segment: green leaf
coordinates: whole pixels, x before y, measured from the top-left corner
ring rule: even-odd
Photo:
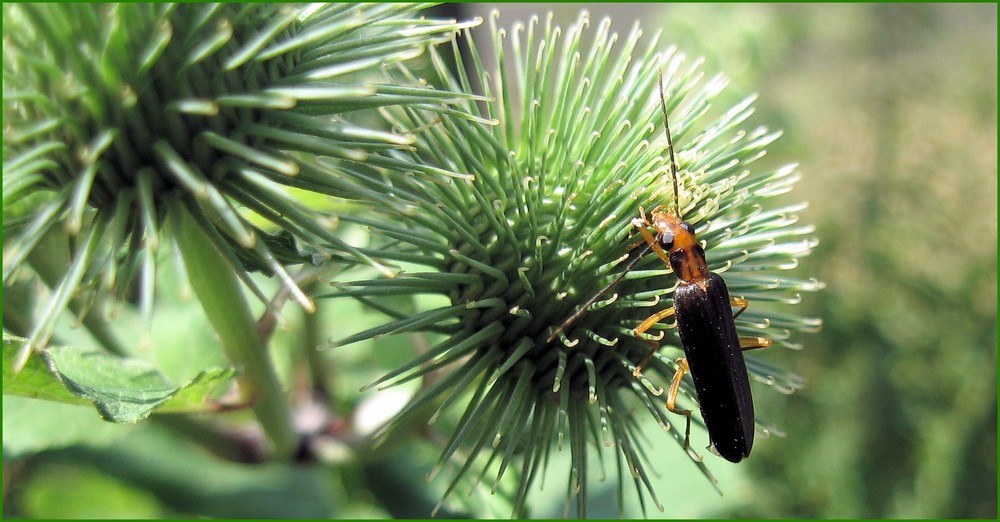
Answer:
[[[166,401],[157,408],[156,413],[196,413],[216,409],[211,398],[216,397],[216,390],[226,389],[229,382],[235,377],[237,372],[234,368],[212,368],[199,373],[188,383],[179,389]]]
[[[12,395],[72,404],[89,404],[87,400],[76,395],[69,391],[49,368],[44,358],[34,356],[29,358],[26,365],[20,372],[15,374],[13,370],[14,359],[24,340],[20,338],[4,334],[3,341],[3,395]]]
[[[145,418],[155,411],[159,413],[197,412],[214,410],[212,399],[219,386],[229,382],[236,373],[234,369],[214,368],[200,372],[193,380],[182,386],[176,386],[147,361],[131,358],[123,358],[90,348],[64,347],[49,347],[42,352],[42,357],[31,357],[23,370],[15,375],[12,369],[17,352],[25,340],[5,335],[3,357],[3,393],[72,404],[94,404],[105,420],[120,423],[136,422]]]

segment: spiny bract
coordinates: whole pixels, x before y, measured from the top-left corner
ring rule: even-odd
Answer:
[[[439,408],[430,421],[464,402],[464,410],[438,463],[455,462],[458,470],[445,496],[451,493],[481,455],[489,459],[478,478],[491,474],[495,492],[508,468],[520,468],[513,514],[523,515],[528,488],[547,464],[553,441],[568,443],[573,461],[566,496],[577,494],[577,514],[585,516],[591,447],[615,446],[614,463],[622,482],[631,476],[644,509],[646,492],[662,510],[650,482],[639,414],[646,412],[664,426],[675,428],[684,420],[666,412],[656,384],[669,383],[679,345],[672,324],[654,328],[663,348],[646,369],[648,379],[636,380],[631,374],[649,346],[632,335],[632,328],[655,311],[669,307],[676,279],[655,256],[648,256],[566,330],[548,341],[568,316],[621,272],[638,212],[673,200],[655,84],[661,69],[680,169],[680,203],[684,217],[697,228],[714,272],[725,273],[731,292],[756,302],[797,302],[798,292],[818,289],[820,284],[761,272],[792,268],[813,246],[812,227],[795,225],[802,205],[776,206],[770,198],[788,191],[798,176],[793,165],[749,170],[779,133],[742,127],[753,112],[752,97],[714,117],[709,103],[727,84],[721,75],[704,81],[699,62],[691,63],[673,48],[660,52],[657,37],[640,49],[641,33],[637,26],[621,43],[604,20],[587,48],[580,43],[590,23],[585,13],[565,31],[550,22],[514,26],[512,33],[492,27],[497,62],[487,69],[472,43],[470,77],[455,46],[459,77],[453,78],[438,53],[432,53],[444,89],[468,91],[477,83],[491,102],[462,104],[464,110],[492,121],[492,126],[413,110],[384,111],[398,129],[416,129],[414,152],[393,151],[402,158],[469,175],[444,181],[373,169],[358,172],[352,182],[379,195],[363,216],[340,216],[371,228],[374,244],[360,251],[404,268],[395,279],[344,273],[330,297],[354,297],[391,316],[387,323],[334,342],[345,344],[384,335],[417,332],[443,333],[440,342],[375,383],[399,383],[444,370],[382,433],[431,404]],[[791,331],[815,329],[818,321],[752,307],[736,321],[741,334],[771,337],[779,346],[798,347],[788,340]],[[788,392],[801,384],[796,376],[750,357],[747,365],[755,379]],[[382,297],[440,295],[449,303],[408,315],[378,303]],[[684,429],[670,429],[674,439],[682,444]],[[682,388],[689,401],[695,399],[689,381]],[[691,456],[710,478],[699,457]]]

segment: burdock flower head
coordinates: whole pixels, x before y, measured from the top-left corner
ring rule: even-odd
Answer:
[[[798,177],[794,164],[770,169],[754,164],[780,133],[749,125],[753,97],[725,110],[711,104],[728,83],[721,75],[705,79],[700,65],[672,48],[662,49],[656,37],[642,46],[638,26],[621,42],[606,20],[599,24],[589,47],[580,44],[591,23],[585,13],[568,30],[534,19],[509,31],[492,27],[496,63],[486,65],[474,47],[453,77],[438,53],[432,52],[442,89],[464,92],[479,84],[489,103],[462,102],[461,109],[491,121],[491,126],[412,108],[383,111],[399,129],[417,129],[413,151],[392,151],[399,159],[466,175],[458,178],[432,178],[373,167],[352,172],[357,198],[370,204],[363,216],[341,216],[371,228],[374,244],[359,251],[401,268],[396,278],[373,277],[370,270],[343,273],[330,296],[356,298],[389,315],[385,324],[336,341],[337,345],[409,331],[437,334],[435,345],[377,382],[386,385],[421,378],[428,384],[379,435],[430,409],[432,423],[461,410],[438,464],[456,466],[448,495],[470,474],[498,487],[504,474],[515,473],[514,513],[523,515],[528,488],[545,468],[553,448],[568,448],[572,459],[566,498],[576,494],[578,515],[584,516],[592,456],[611,463],[623,482],[633,482],[644,507],[647,493],[662,510],[650,483],[644,440],[666,436],[683,444],[684,418],[667,411],[659,392],[673,377],[681,351],[675,324],[664,320],[638,339],[632,329],[655,312],[670,307],[678,278],[652,253],[629,268],[629,246],[641,240],[632,224],[641,211],[672,203],[674,197],[657,87],[660,72],[679,169],[679,211],[698,233],[713,272],[724,274],[731,293],[755,303],[735,321],[741,335],[769,337],[777,348],[796,348],[791,333],[816,328],[818,321],[773,311],[766,303],[794,304],[800,291],[816,290],[819,283],[777,275],[813,248],[812,227],[797,224],[796,213],[804,206],[775,204],[773,197],[787,192]],[[800,385],[795,375],[748,356],[752,379],[787,392]],[[376,304],[381,296],[436,296],[444,303],[407,314]],[[661,346],[638,380],[632,373],[649,351],[650,337]],[[696,412],[694,388],[687,378],[681,385],[681,402]],[[699,455],[689,454],[710,478]],[[762,433],[770,427],[758,419]]]
[[[63,272],[45,281],[54,288],[51,302],[29,332],[15,366],[22,367],[33,349],[45,346],[61,313],[74,301],[77,314],[93,319],[102,315],[86,312],[107,295],[130,300],[137,285],[142,315],[150,317],[159,247],[166,242],[182,255],[193,285],[233,362],[244,367],[255,385],[274,381],[244,304],[237,277],[263,301],[268,300],[250,277],[251,271],[276,275],[306,309],[314,307],[285,267],[320,260],[330,244],[356,261],[390,272],[378,262],[346,244],[321,215],[291,196],[292,189],[338,195],[336,162],[361,162],[378,167],[441,171],[421,165],[404,164],[384,151],[411,145],[413,138],[346,121],[340,116],[362,109],[404,104],[442,111],[460,95],[412,86],[379,84],[381,67],[423,54],[429,45],[449,40],[457,29],[473,25],[418,17],[421,6],[390,4],[305,6],[258,4],[27,4],[3,6],[4,34],[3,139],[4,285],[30,267],[39,274]],[[41,267],[53,257],[37,246],[61,235],[71,248],[70,266],[49,271]],[[278,420],[265,424],[286,447],[295,441]],[[282,411],[277,393],[272,393],[273,413]]]

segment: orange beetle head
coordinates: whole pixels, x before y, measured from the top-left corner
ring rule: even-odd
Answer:
[[[653,212],[651,222],[656,231],[655,237],[659,247],[668,252],[671,266],[675,274],[683,281],[690,283],[697,282],[704,279],[708,273],[707,263],[705,259],[705,253],[695,235],[693,226],[683,221],[677,216],[669,212],[657,210]]]

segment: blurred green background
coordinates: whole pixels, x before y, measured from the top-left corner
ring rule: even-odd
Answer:
[[[777,419],[789,437],[764,444],[744,468],[751,485],[743,505],[729,515],[768,517],[997,517],[997,293],[997,5],[883,4],[878,5],[725,5],[668,7],[662,17],[665,38],[693,54],[702,54],[731,77],[737,90],[759,92],[758,117],[765,124],[787,131],[770,152],[776,158],[800,161],[803,179],[789,198],[811,202],[802,219],[816,225],[820,245],[798,270],[826,282],[826,291],[806,298],[803,307],[826,322],[820,335],[804,337],[802,354],[780,354],[785,364],[808,379],[806,389],[787,399],[759,393],[763,414]]]
[[[647,35],[662,29],[661,44],[676,44],[690,56],[705,56],[707,71],[722,71],[733,80],[726,104],[754,91],[760,94],[754,121],[786,132],[769,150],[772,163],[799,162],[803,178],[787,202],[810,201],[802,221],[815,224],[820,245],[795,273],[825,281],[826,291],[805,297],[794,312],[824,318],[822,333],[801,336],[803,351],[758,354],[807,378],[806,388],[789,397],[767,392],[755,395],[761,415],[783,427],[788,436],[759,441],[750,460],[737,466],[707,457],[725,495],[721,498],[670,443],[650,459],[661,463],[656,487],[667,517],[997,518],[997,4],[759,5],[500,4],[500,26],[553,10],[557,22],[568,26],[583,6],[591,11],[594,24],[607,14],[620,34],[640,19]],[[90,438],[105,442],[31,454],[31,449],[73,439],[58,424],[74,416],[96,417],[91,410],[47,404],[26,412],[4,396],[4,515],[30,517],[182,517],[187,509],[209,516],[350,517],[425,516],[445,485],[422,480],[439,449],[416,440],[404,451],[387,449],[384,459],[364,462],[347,459],[338,469],[212,463],[166,436],[156,424],[125,428],[93,422]],[[166,296],[152,338],[183,336],[185,346],[197,346],[212,334],[194,327],[178,333],[168,323],[184,320],[185,305]],[[556,453],[544,489],[533,498],[534,516],[561,516],[565,472]],[[370,345],[334,355],[339,364],[365,368],[341,380],[347,396],[382,370],[365,367]],[[594,489],[591,516],[614,516],[613,485]],[[8,425],[46,422],[48,439],[10,439]],[[444,9],[461,17],[488,16],[493,4],[465,4]],[[479,515],[507,516],[502,499],[493,499],[494,510]],[[337,326],[324,324],[318,338],[338,337]],[[390,345],[375,351],[391,359]],[[361,313],[337,308],[327,314]],[[301,319],[292,316],[289,336]]]

